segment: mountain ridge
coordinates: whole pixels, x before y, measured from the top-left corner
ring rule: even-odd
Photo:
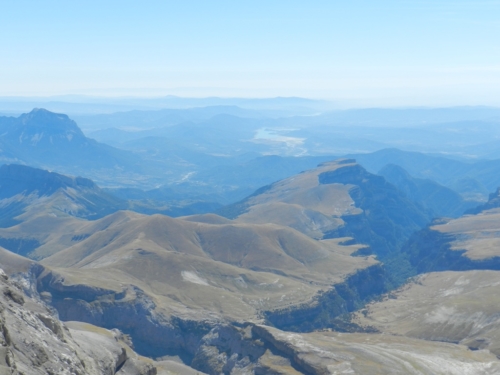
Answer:
[[[117,210],[127,208],[127,203],[101,190],[92,180],[80,177],[70,177],[56,173],[21,165],[10,164],[0,166],[0,203],[2,207],[0,218],[0,227],[6,227],[14,225],[22,221],[23,216],[34,216],[51,214],[56,216],[65,215],[80,217],[90,219],[97,219]]]

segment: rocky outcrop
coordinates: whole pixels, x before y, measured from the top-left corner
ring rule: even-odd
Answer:
[[[382,374],[410,374],[414,375],[433,374],[463,375],[464,373],[477,375],[490,374],[497,374],[500,369],[500,363],[495,356],[487,351],[478,351],[472,352],[465,346],[431,342],[388,335],[358,333],[348,334],[333,332],[317,332],[306,334],[292,333],[261,325],[252,326],[253,337],[260,339],[268,349],[259,360],[259,364],[268,366],[269,374],[306,374],[310,375],[349,374],[375,375]]]
[[[281,329],[302,332],[306,332],[326,328],[332,328],[346,332],[359,330],[360,328],[342,319],[346,315],[360,307],[371,299],[387,291],[387,276],[384,268],[380,265],[375,265],[350,275],[344,282],[333,285],[331,289],[316,295],[313,301],[289,308],[265,312],[264,314],[268,322]]]
[[[25,294],[19,282],[25,278],[15,277],[11,279],[0,268],[0,374],[31,375],[63,374],[86,375],[154,375],[158,373],[154,363],[143,360],[132,351],[123,339],[123,335],[118,330],[110,331],[92,326],[75,323],[68,326],[62,323],[44,303]]]
[[[57,310],[61,321],[79,321],[110,329],[117,328],[127,333],[133,340],[135,349],[140,353],[149,357],[178,356],[188,363],[192,360],[203,336],[219,323],[218,321],[185,319],[174,316],[167,317],[155,310],[156,306],[152,298],[138,288],[133,286],[126,288],[121,292],[84,285],[65,285],[64,280],[56,273],[47,271],[38,278],[38,288],[44,299]]]
[[[253,333],[251,324],[240,326],[227,324],[223,324],[215,327],[207,334],[202,339],[200,345],[194,356],[191,366],[198,369],[211,374],[253,373],[257,365],[258,359],[267,351],[267,346],[257,337]]]
[[[69,288],[65,290],[61,279],[49,277],[47,272],[32,266],[31,273],[15,274],[9,279],[0,271],[0,374],[37,374],[134,375],[199,374],[294,374],[332,374],[344,372],[371,374],[397,374],[401,373],[422,374],[462,374],[465,367],[472,374],[496,374],[500,369],[500,364],[492,354],[485,350],[472,352],[462,345],[436,343],[404,337],[362,333],[313,332],[300,334],[287,332],[261,324],[243,322],[189,321],[171,317],[169,321],[155,311],[153,301],[138,290],[126,290],[120,293],[88,287]],[[172,349],[167,355],[181,357],[190,367],[164,358],[157,361],[139,356],[130,348],[134,340],[116,329],[105,329],[81,322],[61,323],[44,303],[25,294],[23,290],[33,291],[34,274],[38,275],[38,286],[49,288],[40,294],[47,301],[51,300],[61,313],[80,319],[94,319],[102,325],[115,323],[126,328],[136,319],[140,319],[137,328],[143,327],[149,338],[149,350],[167,345]],[[335,292],[346,301],[349,290],[362,298],[376,292],[380,269],[375,266],[367,270],[368,274],[359,276],[365,283],[352,276]],[[80,293],[90,301],[73,299]],[[76,303],[79,308],[63,311]],[[111,313],[117,314],[113,320],[106,321],[111,318]],[[175,354],[175,344],[180,350]]]
[[[131,336],[138,352],[151,357],[162,357],[168,355],[178,355],[189,364],[199,354],[198,349],[204,339],[213,329],[225,324],[231,320],[200,313],[196,318],[174,314],[165,314],[152,297],[136,286],[129,286],[120,291],[89,286],[89,285],[65,283],[64,277],[53,271],[47,270],[38,277],[38,289],[47,303],[54,307],[63,321],[76,320],[107,328],[118,328]],[[358,331],[359,327],[351,324],[344,318],[351,312],[362,306],[373,298],[387,291],[388,285],[384,267],[377,264],[357,271],[346,277],[344,281],[333,285],[325,291],[321,291],[311,300],[285,308],[261,311],[261,321],[282,329],[303,332],[326,328],[334,328],[345,332]]]
[[[415,375],[432,374],[461,375],[465,373],[477,375],[488,374],[496,374],[500,369],[500,363],[493,354],[487,351],[472,351],[461,345],[432,342],[405,337],[379,334],[355,333],[342,333],[326,331],[303,334],[286,332],[275,328],[263,325],[246,324],[241,326],[229,325],[217,327],[204,337],[192,365],[210,374],[246,374],[297,375],[301,374],[316,375],[351,373],[370,375],[387,374],[411,374]]]

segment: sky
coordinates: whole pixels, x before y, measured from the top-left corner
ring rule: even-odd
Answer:
[[[318,1],[272,0],[234,1],[211,0],[160,1],[0,0],[0,96],[44,96],[78,94],[102,96],[150,96],[173,95],[196,97],[211,96],[252,97],[295,96],[326,99],[346,104],[396,106],[419,105],[500,105],[500,1],[425,0],[371,1]]]

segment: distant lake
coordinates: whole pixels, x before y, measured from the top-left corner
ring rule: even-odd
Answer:
[[[266,139],[270,140],[274,139],[279,138],[279,135],[276,130],[265,128],[260,128],[262,129],[258,129],[256,133],[254,138],[257,139]]]
[[[294,130],[296,129],[280,129],[260,128],[262,129],[258,129],[254,137],[254,139],[261,139],[277,141],[282,142],[286,140],[296,139],[297,141],[301,141],[304,139],[300,138],[286,136],[286,133]]]

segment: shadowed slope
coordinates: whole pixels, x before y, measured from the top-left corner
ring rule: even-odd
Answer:
[[[382,175],[385,179],[394,185],[409,198],[413,201],[421,204],[432,212],[434,217],[457,217],[461,215],[468,209],[477,205],[478,201],[466,201],[456,192],[429,179],[412,178],[403,168],[393,164],[389,164],[380,170],[378,174]]]
[[[0,169],[0,204],[2,208],[0,216],[0,226],[6,227],[20,222],[27,218],[32,218],[39,215],[74,216],[92,219],[100,218],[112,212],[126,207],[126,203],[104,192],[89,179],[78,177],[70,177],[43,170],[20,165],[2,165]]]
[[[413,235],[403,249],[404,252],[408,257],[416,272],[421,273],[433,271],[483,269],[500,270],[500,210],[498,206],[498,194],[491,194],[489,203],[474,210],[479,213],[466,215],[455,219],[438,221]]]

